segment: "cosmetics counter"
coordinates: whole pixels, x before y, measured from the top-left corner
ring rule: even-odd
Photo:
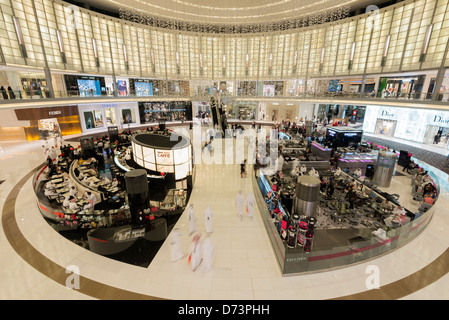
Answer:
[[[298,178],[296,185],[300,188],[293,188],[294,182],[290,181],[280,185],[269,175],[268,171],[263,168],[256,171],[252,181],[257,204],[283,276],[324,270],[329,268],[342,267],[358,262],[370,259],[390,251],[412,240],[427,226],[433,215],[433,206],[423,202],[417,211],[412,211],[406,208],[406,204],[401,204],[398,196],[386,193],[362,178],[341,172],[340,180],[354,179],[357,185],[371,188],[371,195],[366,195],[359,192],[361,204],[356,210],[349,210],[344,200],[332,199],[325,199],[323,194],[319,190],[319,186],[311,180],[303,183]],[[297,204],[300,199],[307,205],[315,201],[310,198],[315,193],[320,194],[315,206],[308,211]],[[342,232],[348,234],[345,242],[333,240],[335,243],[323,245],[322,237],[328,239],[341,239]],[[380,203],[387,199],[393,204],[392,210],[383,209]],[[438,183],[433,184],[439,189]],[[303,200],[312,200],[308,202]]]

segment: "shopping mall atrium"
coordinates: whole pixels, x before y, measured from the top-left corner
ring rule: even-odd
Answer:
[[[208,0],[0,0],[0,180],[1,232],[0,299],[5,300],[363,300],[412,300],[449,299],[449,81],[449,0]]]

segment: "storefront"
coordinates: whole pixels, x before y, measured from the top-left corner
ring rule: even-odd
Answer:
[[[84,97],[90,97],[106,95],[107,94],[105,78],[104,77],[88,76],[64,75],[64,80],[66,85],[68,96],[72,95]]]
[[[417,75],[419,76],[407,77],[381,77],[380,80],[378,92],[378,97],[387,98],[391,97],[398,98],[405,98],[409,99],[415,96],[419,98],[420,95],[423,91],[423,87],[425,78],[425,75]]]
[[[153,81],[149,79],[130,79],[130,88],[132,95],[139,96],[153,96],[154,92]]]
[[[143,124],[156,123],[161,120],[170,121],[187,121],[192,120],[192,103],[189,101],[160,101],[156,102],[139,102],[139,108],[141,123]]]
[[[366,111],[363,129],[364,133],[380,134],[405,140],[428,144],[434,144],[435,136],[440,132],[440,141],[434,145],[441,147],[447,147],[447,136],[449,132],[449,111],[430,110],[426,109],[379,106],[370,105],[366,107]]]
[[[49,91],[47,85],[47,81],[44,74],[20,74],[20,79],[22,86],[23,93],[24,97],[39,98],[49,98]]]
[[[110,96],[114,95],[114,92],[117,91],[117,95],[120,96],[126,96],[130,95],[130,85],[129,78],[121,77],[105,77],[106,94]],[[115,84],[114,82],[114,78],[116,82]]]
[[[286,121],[297,122],[301,120],[298,119],[299,111],[299,105],[293,103],[267,102],[266,107],[265,112],[266,110],[265,120],[269,121],[278,122]],[[311,116],[313,113],[311,111]]]
[[[198,119],[203,118],[210,118],[211,116],[211,109],[210,102],[208,101],[192,101],[193,117]]]
[[[61,135],[64,136],[81,133],[81,130],[79,114],[77,106],[63,106],[59,107],[52,107],[32,108],[14,109],[18,121],[29,121],[30,125],[24,128],[27,140],[37,140],[41,139],[54,138]]]
[[[242,120],[248,121],[249,120],[254,120],[256,119],[257,107],[258,103],[256,102],[238,101],[233,104],[232,113],[232,118]]]
[[[92,104],[78,105],[79,112],[82,131],[85,133],[92,133],[105,131],[110,126],[118,126],[126,129],[140,125],[140,116],[137,102],[125,102],[123,103],[97,104]]]
[[[437,147],[444,148],[448,148],[449,134],[449,128],[447,127],[438,126],[434,125],[428,125],[427,128],[423,143],[425,144],[429,144]]]
[[[397,121],[393,120],[383,119],[377,119],[376,124],[375,134],[385,135],[391,137],[393,137],[395,132]]]

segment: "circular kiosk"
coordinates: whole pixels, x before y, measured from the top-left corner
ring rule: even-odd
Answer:
[[[191,142],[189,138],[179,135],[173,133],[169,135],[163,134],[149,134],[145,133],[135,135],[131,138],[131,142],[133,154],[133,159],[136,164],[152,172],[159,174],[165,174],[172,175],[175,181],[181,181],[192,175],[193,167]]]

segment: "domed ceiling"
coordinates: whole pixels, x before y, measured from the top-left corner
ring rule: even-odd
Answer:
[[[232,24],[236,25],[241,24],[251,24],[266,23],[284,21],[291,19],[340,9],[343,7],[350,8],[351,11],[359,9],[363,13],[368,6],[383,2],[380,0],[84,0],[84,2],[92,5],[98,8],[117,11],[121,9],[135,12],[142,15],[155,16],[164,19],[175,20],[185,22],[205,24]]]

